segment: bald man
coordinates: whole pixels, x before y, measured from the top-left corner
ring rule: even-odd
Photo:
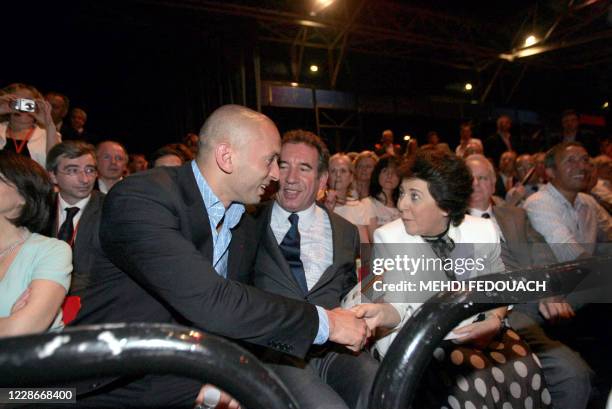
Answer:
[[[218,109],[209,117],[201,129],[199,151],[196,159],[179,167],[162,167],[126,178],[112,189],[105,201],[100,230],[100,241],[106,256],[96,261],[89,290],[81,294],[82,309],[73,323],[77,325],[110,322],[162,322],[193,326],[210,333],[263,346],[303,358],[311,345],[333,341],[358,351],[365,343],[366,325],[350,312],[338,309],[330,311],[303,302],[266,293],[241,283],[249,281],[258,239],[254,221],[244,213],[244,204],[256,204],[268,185],[279,178],[280,136],[274,123],[264,115],[240,106],[228,105]],[[107,384],[102,393],[96,393],[82,400],[83,404],[113,407],[129,404],[142,405],[143,398],[149,407],[192,407],[201,384],[190,380],[168,376],[147,376],[130,383],[124,381],[96,382],[78,390],[79,394],[96,390]]]

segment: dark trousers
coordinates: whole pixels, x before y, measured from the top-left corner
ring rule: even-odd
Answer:
[[[320,356],[308,358],[304,361],[286,357],[282,363],[268,363],[269,367],[274,371],[296,399],[301,409],[367,409],[369,395],[379,363],[366,352],[354,355],[349,352],[328,351]]]

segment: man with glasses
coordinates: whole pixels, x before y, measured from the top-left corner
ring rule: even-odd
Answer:
[[[54,146],[47,155],[46,166],[52,181],[56,186],[58,191],[54,202],[47,234],[67,242],[73,247],[73,273],[70,294],[75,294],[89,282],[88,276],[96,254],[102,251],[99,244],[98,231],[104,194],[93,190],[97,175],[96,158],[95,148],[90,144],[80,141],[65,141]]]

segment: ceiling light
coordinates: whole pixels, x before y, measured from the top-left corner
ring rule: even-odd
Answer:
[[[607,109],[609,106],[609,102],[607,101],[605,101],[602,106],[603,109]]]
[[[292,82],[289,84],[293,87],[297,87],[299,84],[296,82]]]
[[[410,141],[411,139],[411,135],[406,134],[403,139],[406,141]]]
[[[471,91],[473,89],[473,85],[470,83],[466,83],[464,87],[465,90],[467,91]]]
[[[525,40],[524,45],[525,47],[529,47],[533,45],[538,41],[536,37],[533,35],[529,35]]]
[[[313,72],[318,72],[319,68],[318,66],[313,64],[313,65],[310,66],[310,71]]]

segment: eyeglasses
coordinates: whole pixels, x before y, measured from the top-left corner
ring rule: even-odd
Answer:
[[[96,168],[89,168],[81,169],[73,168],[69,168],[69,169],[62,171],[57,170],[57,173],[63,174],[69,176],[74,177],[81,174],[82,173],[87,176],[90,177],[94,177],[96,176],[98,172]]]

